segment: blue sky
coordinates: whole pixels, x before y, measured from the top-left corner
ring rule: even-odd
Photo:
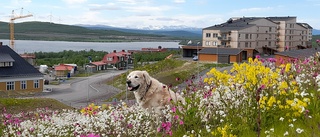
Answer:
[[[184,26],[202,28],[222,23],[233,17],[256,17],[279,16],[296,16],[298,22],[308,23],[315,29],[320,29],[320,0],[241,0],[181,0],[0,0],[0,21],[8,22],[13,9],[16,16],[21,15],[21,8],[23,8],[22,15],[31,14],[34,16],[15,20],[15,22],[36,21],[52,22],[71,25],[76,24],[107,25],[117,27],[142,28],[151,26],[155,29],[164,26]]]

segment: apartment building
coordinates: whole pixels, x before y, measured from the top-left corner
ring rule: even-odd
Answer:
[[[251,57],[258,53],[261,54],[272,54],[275,52],[301,48],[306,48],[312,44],[310,43],[312,36],[309,31],[312,31],[312,27],[306,23],[296,23],[296,17],[287,17],[251,17],[231,18],[226,22],[221,24],[208,27],[203,29],[203,37],[202,39],[203,47],[231,48],[238,48],[243,49],[242,58],[245,59]]]

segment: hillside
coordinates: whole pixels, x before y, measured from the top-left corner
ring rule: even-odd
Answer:
[[[79,41],[102,42],[114,42],[137,41],[166,41],[176,39],[174,38],[163,35],[147,34],[128,32],[124,32],[115,30],[111,30],[89,29],[84,27],[69,25],[58,24],[46,22],[25,22],[21,23],[15,23],[15,39],[20,40],[48,40],[71,41]],[[9,39],[10,35],[9,27],[8,23],[4,22],[0,22],[0,39]]]
[[[202,35],[202,29],[196,28],[176,28],[172,29],[168,28],[157,30],[140,29],[136,29],[120,28],[103,25],[83,25],[79,24],[81,25],[76,25],[79,26],[91,29],[100,30],[114,30],[124,32],[134,33],[147,34],[163,35],[171,37],[191,39],[201,39]]]

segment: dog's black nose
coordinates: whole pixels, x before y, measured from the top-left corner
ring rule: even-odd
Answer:
[[[126,81],[127,84],[131,84],[131,81],[129,80]]]

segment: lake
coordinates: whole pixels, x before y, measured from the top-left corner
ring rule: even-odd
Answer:
[[[55,41],[43,41],[21,40],[15,40],[15,44],[14,47],[16,52],[20,54],[23,53],[43,52],[57,52],[65,50],[72,50],[77,51],[84,50],[88,50],[92,49],[96,51],[104,51],[111,52],[114,50],[120,51],[124,49],[125,50],[141,50],[141,48],[158,48],[159,45],[163,48],[179,48],[180,46],[178,42],[129,42],[109,43],[87,42],[77,42]],[[9,45],[9,40],[1,39],[0,38],[0,42],[3,42],[3,45]]]

